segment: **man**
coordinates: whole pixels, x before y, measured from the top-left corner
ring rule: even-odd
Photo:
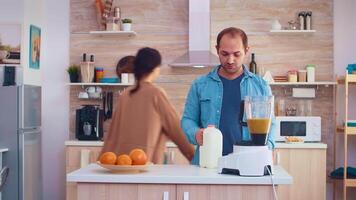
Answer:
[[[200,77],[193,82],[188,95],[182,120],[181,125],[191,144],[198,145],[192,163],[193,164],[199,165],[199,145],[203,145],[203,130],[210,124],[220,129],[223,135],[223,155],[227,155],[233,151],[233,145],[251,139],[247,127],[242,127],[239,121],[239,115],[245,111],[240,110],[240,104],[245,96],[271,96],[271,89],[267,83],[260,77],[250,72],[243,64],[245,57],[249,51],[248,40],[247,36],[243,30],[232,27],[223,30],[218,34],[216,48],[219,59],[221,64],[206,75]],[[268,144],[270,148],[274,148],[273,131],[273,124],[272,124],[268,140]]]

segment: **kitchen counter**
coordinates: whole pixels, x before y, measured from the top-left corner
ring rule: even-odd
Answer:
[[[275,148],[278,149],[286,148],[307,149],[325,149],[327,148],[327,144],[321,143],[290,143],[280,142],[276,142],[275,144]]]
[[[114,174],[96,164],[92,164],[68,174],[67,175],[67,182],[74,182],[97,183],[125,183],[160,184],[216,184],[261,185],[270,185],[272,184],[270,176],[254,177],[244,177],[233,175],[220,174],[216,172],[216,169],[208,169],[190,165],[153,165],[148,168],[148,171],[135,174]],[[281,166],[275,166],[274,171],[273,180],[275,185],[286,184],[292,184],[292,178]]]
[[[327,144],[321,143],[292,143],[276,142],[275,144],[275,148],[299,148],[306,149],[304,148],[321,149],[325,149],[327,148]],[[103,146],[104,142],[102,141],[83,141],[73,140],[69,140],[65,142],[65,146],[95,146],[99,147]],[[166,145],[166,147],[170,147],[172,148],[177,147],[173,142],[167,142]]]
[[[76,184],[77,189],[76,200],[158,200],[156,199],[170,200],[206,199],[207,200],[222,199],[231,200],[235,199],[254,200],[275,200],[274,191],[278,192],[279,186],[292,184],[293,179],[281,166],[275,166],[272,185],[271,176],[255,177],[244,177],[233,175],[218,174],[215,169],[208,169],[190,165],[155,165],[149,166],[148,171],[134,174],[114,174],[96,164],[92,164],[68,174],[67,175],[67,181],[71,184]]]

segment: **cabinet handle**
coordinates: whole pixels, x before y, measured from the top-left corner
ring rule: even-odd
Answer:
[[[189,200],[189,192],[184,192],[183,195],[183,200]]]
[[[163,191],[163,200],[169,200],[169,191],[165,191],[164,193]]]

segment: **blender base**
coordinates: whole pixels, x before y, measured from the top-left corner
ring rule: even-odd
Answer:
[[[272,151],[268,149],[268,146],[233,146],[233,153],[225,156],[220,157],[218,161],[218,172],[224,174],[233,174],[241,176],[259,176],[270,175],[270,171],[273,175],[273,166]]]

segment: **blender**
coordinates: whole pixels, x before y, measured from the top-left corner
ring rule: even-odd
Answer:
[[[273,174],[273,166],[272,151],[267,147],[267,142],[271,124],[274,106],[274,96],[246,96],[244,100],[244,109],[245,120],[247,120],[247,125],[251,140],[249,141],[244,141],[240,144],[234,145],[232,153],[225,156],[220,157],[218,161],[218,172],[225,174],[234,174],[242,176],[261,176]]]

